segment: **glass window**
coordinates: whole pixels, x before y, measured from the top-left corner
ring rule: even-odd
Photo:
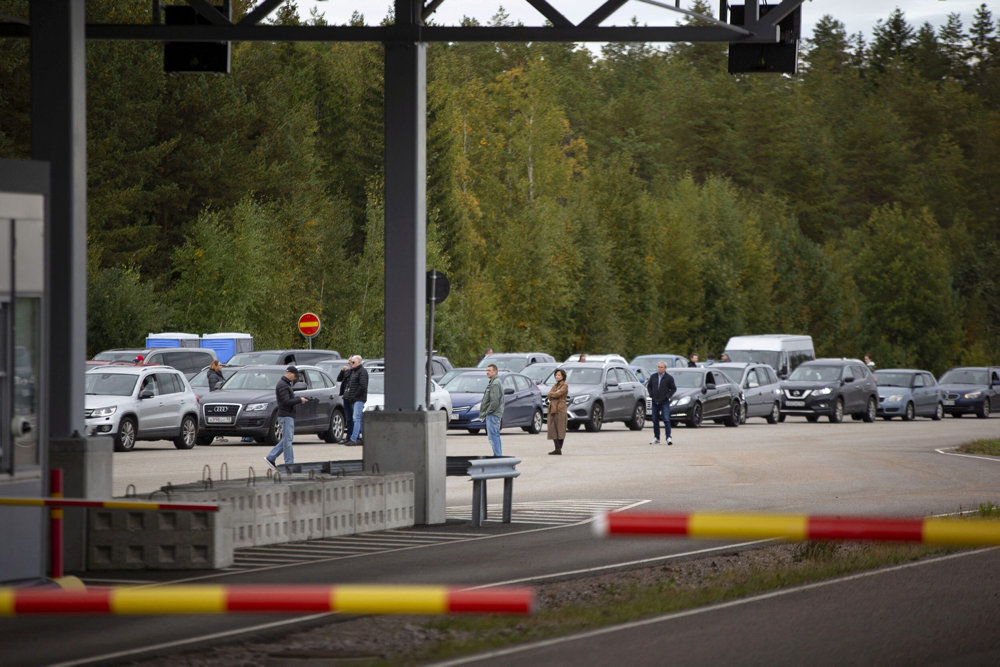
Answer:
[[[505,375],[501,380],[504,390],[511,389],[515,389],[514,378],[510,375]]]
[[[518,391],[524,391],[530,389],[530,384],[529,380],[525,376],[518,375],[513,377]]]

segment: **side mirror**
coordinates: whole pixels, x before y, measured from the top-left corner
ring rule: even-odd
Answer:
[[[607,382],[607,387],[612,388],[610,387],[615,387],[619,386],[619,382],[615,379],[609,379]]]
[[[716,389],[716,384],[711,382],[708,382],[704,388],[703,387],[702,393],[707,393],[707,391]]]
[[[852,377],[847,377],[843,379],[844,384],[845,383],[850,383],[854,381],[854,378]]]
[[[513,388],[508,387],[504,389],[504,394],[513,394],[515,393]]]
[[[755,388],[759,387],[759,383],[752,380],[748,382],[747,387],[748,388]]]
[[[139,399],[148,399],[153,398],[154,394],[151,389],[146,389],[140,392]]]
[[[308,390],[308,387],[305,382],[300,381],[293,383],[293,391],[299,391]]]

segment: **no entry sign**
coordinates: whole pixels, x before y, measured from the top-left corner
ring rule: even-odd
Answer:
[[[317,335],[321,328],[321,324],[317,315],[308,311],[299,317],[298,324],[298,329],[301,334],[307,338],[311,338]]]

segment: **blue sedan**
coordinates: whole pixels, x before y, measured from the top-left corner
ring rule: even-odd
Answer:
[[[536,434],[541,431],[543,423],[542,397],[538,387],[524,374],[500,371],[497,376],[504,391],[504,411],[500,428],[519,427],[529,433]],[[483,369],[461,373],[451,378],[444,388],[451,394],[452,410],[448,428],[467,430],[474,435],[485,428],[485,423],[479,412],[484,391],[489,380]]]
[[[943,418],[944,408],[941,389],[931,372],[912,369],[881,369],[874,372],[878,385],[879,402],[876,414],[886,420],[890,420],[894,417],[900,417],[905,421],[912,421],[916,416],[929,417],[935,420]]]

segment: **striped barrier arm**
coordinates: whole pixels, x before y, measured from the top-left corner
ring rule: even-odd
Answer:
[[[92,614],[127,615],[261,613],[311,613],[334,612],[357,614],[472,614],[478,613],[531,614],[534,606],[534,590],[527,588],[462,589],[439,586],[376,586],[354,585],[331,586],[259,585],[228,586],[208,585],[179,585],[156,587],[117,587],[74,590],[35,587],[25,588],[0,588],[0,616],[47,614]]]
[[[166,502],[161,503],[136,501],[106,501],[85,499],[63,498],[36,498],[0,497],[0,506],[58,507],[82,507],[89,508],[124,509],[142,511],[176,510],[195,511],[219,511],[219,505],[211,503],[188,503]]]
[[[828,540],[918,542],[926,544],[955,546],[1000,546],[1000,521],[987,519],[862,517],[815,516],[790,514],[740,513],[666,513],[622,512],[603,515],[594,522],[594,531],[601,536],[684,536],[692,538],[782,539],[794,541]]]

